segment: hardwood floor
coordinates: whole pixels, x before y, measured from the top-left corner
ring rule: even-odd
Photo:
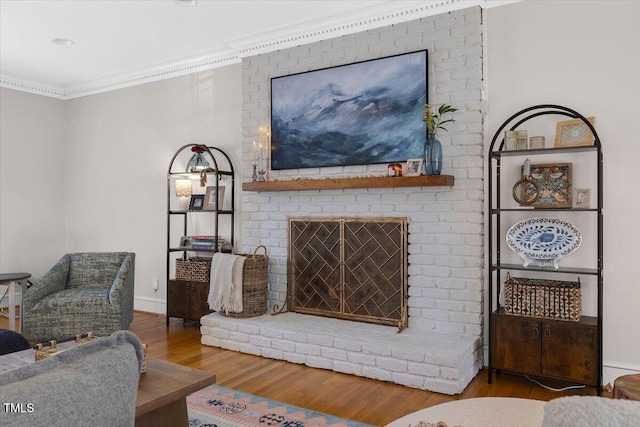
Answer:
[[[165,325],[164,317],[144,312],[135,312],[134,320],[129,329],[138,335],[142,342],[147,344],[149,356],[207,371],[216,374],[218,385],[317,411],[378,426],[382,426],[409,413],[437,404],[460,399],[491,396],[528,398],[547,401],[554,398],[574,394],[594,395],[596,389],[590,388],[560,392],[549,391],[523,377],[504,373],[494,376],[493,384],[487,384],[487,370],[481,371],[462,394],[453,396],[413,389],[391,383],[383,382],[230,351],[200,344],[199,325],[183,325],[182,320],[172,319],[169,329]]]

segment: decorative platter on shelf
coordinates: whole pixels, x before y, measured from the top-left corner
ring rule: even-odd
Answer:
[[[552,260],[554,269],[559,269],[558,263],[559,259],[577,250],[582,240],[581,232],[572,224],[555,218],[530,218],[514,224],[508,231],[506,235],[506,241],[508,246],[522,258],[524,268],[534,261],[548,262]]]

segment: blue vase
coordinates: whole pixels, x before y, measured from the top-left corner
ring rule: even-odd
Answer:
[[[424,163],[425,171],[426,175],[440,175],[442,170],[442,146],[440,142],[434,134],[429,134],[424,149]]]

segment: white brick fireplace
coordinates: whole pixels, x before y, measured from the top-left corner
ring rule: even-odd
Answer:
[[[483,123],[480,109],[482,80],[482,16],[480,7],[467,9],[243,59],[243,139],[242,182],[251,181],[252,146],[260,127],[269,125],[270,78],[420,50],[428,49],[428,97],[431,105],[450,104],[459,109],[453,124],[439,138],[443,144],[444,163],[443,174],[455,176],[454,187],[424,187],[258,192],[242,192],[242,232],[243,252],[248,252],[260,244],[269,249],[269,305],[284,304],[287,287],[287,217],[292,216],[402,216],[408,219],[409,328],[400,334],[392,327],[290,313],[246,319],[225,318],[215,313],[202,319],[203,343],[287,361],[394,382],[412,387],[452,394],[461,392],[482,365],[483,294]],[[386,174],[386,165],[357,166],[271,171],[269,179],[348,177]]]

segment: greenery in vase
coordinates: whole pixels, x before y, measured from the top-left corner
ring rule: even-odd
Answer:
[[[444,115],[453,113],[459,110],[458,109],[446,104],[441,105],[438,110],[438,112],[436,115],[432,110],[432,106],[429,104],[425,104],[423,107],[423,120],[426,124],[429,135],[436,135],[438,130],[441,129],[445,131],[448,131],[443,125],[447,123],[456,121],[453,119],[444,119]]]

